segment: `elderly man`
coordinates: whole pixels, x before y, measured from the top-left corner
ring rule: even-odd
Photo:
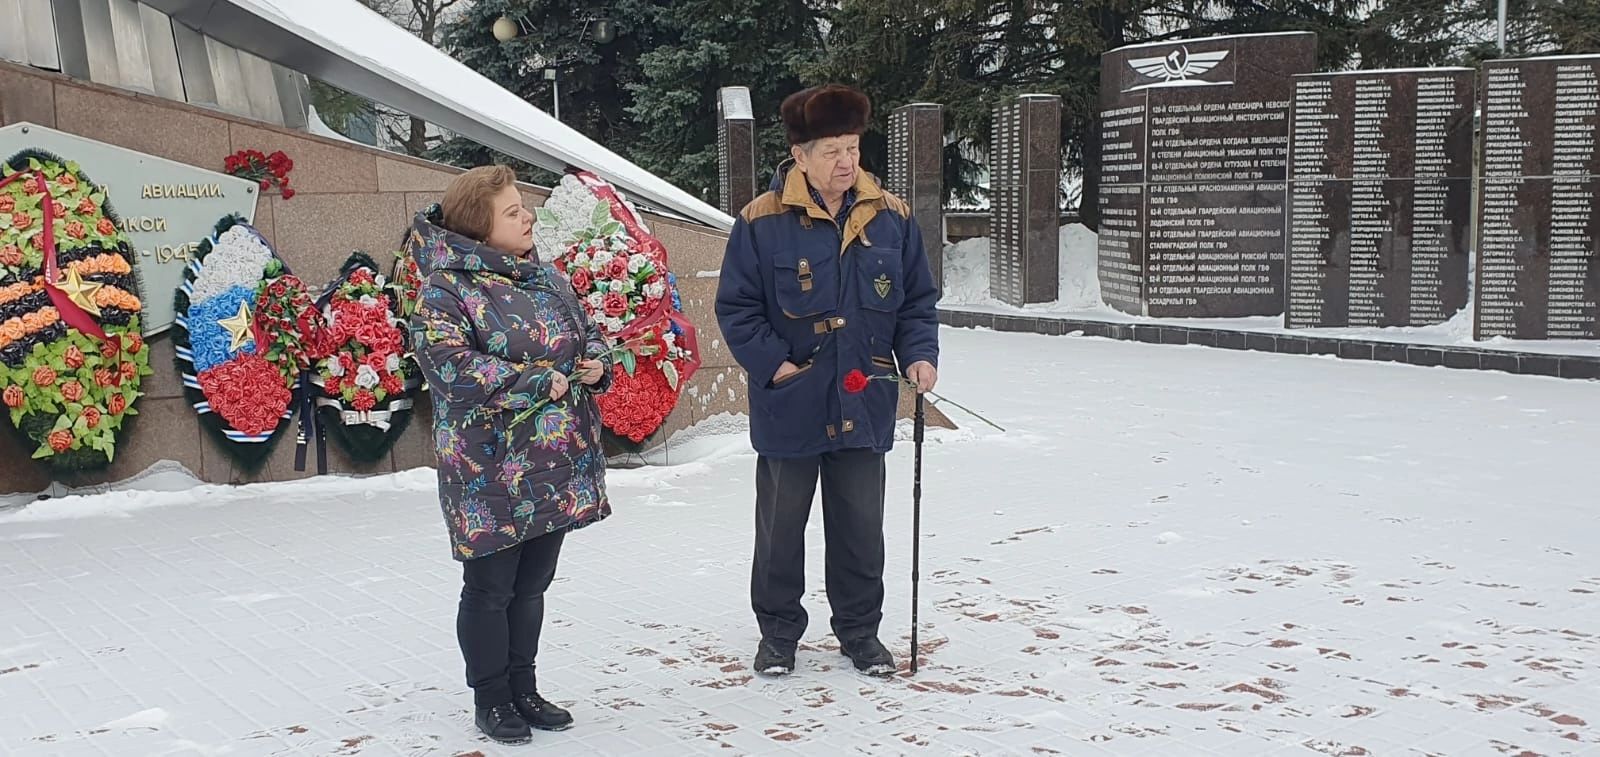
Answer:
[[[860,137],[869,123],[871,105],[864,93],[834,84],[795,93],[780,106],[794,165],[775,176],[771,189],[742,210],[727,243],[716,304],[720,329],[733,355],[748,374],[751,437],[756,453],[756,529],[750,598],[762,636],[753,667],[764,675],[784,675],[794,671],[796,647],[806,629],[804,532],[820,477],[826,548],[826,586],[834,635],[856,668],[873,676],[895,672],[894,658],[878,638],[883,603],[885,458],[893,443],[901,375],[925,392],[935,387],[938,355],[937,292],[918,230],[906,203],[881,189],[874,177],[860,169]],[[856,370],[877,380],[845,386],[844,378]]]

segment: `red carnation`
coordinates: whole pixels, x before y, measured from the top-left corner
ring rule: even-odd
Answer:
[[[65,227],[66,234],[76,239],[84,239],[87,235],[87,228],[82,222],[74,220],[67,223]]]
[[[33,372],[32,379],[36,386],[43,387],[48,387],[54,385],[57,379],[57,373],[52,369],[45,366],[40,366]]]
[[[63,361],[69,369],[76,370],[82,367],[85,363],[86,357],[77,345],[69,345],[63,355]]]
[[[87,215],[91,215],[95,213],[97,209],[92,198],[86,197],[80,201],[77,209],[80,214]]]
[[[101,411],[95,407],[87,407],[84,411],[82,416],[86,427],[90,429],[96,428],[99,424],[102,418]]]
[[[259,182],[260,184],[260,189],[265,190],[270,189],[271,184],[269,180],[263,179]]]
[[[20,231],[31,228],[33,221],[32,216],[25,212],[18,211],[12,214],[12,222],[13,228]]]
[[[101,218],[96,225],[96,231],[103,236],[110,236],[116,232],[116,226],[112,221],[106,218]]]
[[[0,213],[12,213],[15,209],[15,198],[9,195],[0,195]]]
[[[627,259],[621,256],[617,256],[612,259],[606,267],[605,274],[607,278],[620,281],[629,277]]]
[[[52,203],[51,210],[52,216],[57,219],[61,219],[67,217],[67,207],[60,203]]]
[[[122,362],[119,366],[119,374],[122,380],[126,381],[135,379],[138,375],[138,370],[136,365],[131,362]]]
[[[359,411],[370,411],[376,406],[376,398],[370,391],[363,389],[356,392],[352,404]]]
[[[43,192],[43,186],[37,176],[31,176],[25,180],[23,186],[25,191],[30,194],[39,194]]]
[[[128,334],[125,338],[125,342],[126,348],[129,354],[138,354],[142,349],[144,345],[141,335],[135,334]]]
[[[628,308],[628,303],[626,297],[619,293],[611,292],[604,295],[603,302],[603,309],[607,316],[612,317],[620,317],[626,313]]]
[[[82,384],[77,381],[69,381],[62,385],[61,390],[63,398],[70,402],[78,402],[84,397],[84,388]]]
[[[25,401],[25,395],[23,389],[19,386],[15,385],[11,385],[6,387],[3,393],[3,400],[5,405],[14,409],[21,408]]]
[[[74,441],[71,431],[63,429],[51,432],[47,438],[47,442],[54,453],[63,453],[70,449]]]
[[[858,394],[864,391],[869,384],[870,379],[867,375],[858,369],[853,369],[845,375],[843,382],[843,386],[846,392],[853,394]]]
[[[57,179],[57,183],[64,189],[69,191],[74,189],[78,186],[78,181],[74,175],[70,173],[64,173]]]
[[[97,386],[102,387],[109,387],[117,382],[117,375],[110,370],[105,368],[97,368],[94,373],[94,381]]]
[[[127,404],[125,396],[119,393],[111,396],[108,401],[108,409],[114,415],[120,415],[126,410]]]
[[[295,190],[285,187],[282,191],[281,195],[282,199],[287,200],[292,199],[295,195]]]
[[[117,341],[108,339],[100,342],[100,352],[101,356],[109,360],[117,357],[120,348]]]
[[[20,266],[24,261],[21,250],[15,245],[7,245],[0,249],[0,265],[12,266],[13,267]]]

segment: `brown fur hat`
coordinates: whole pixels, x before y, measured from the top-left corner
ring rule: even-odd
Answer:
[[[840,85],[825,85],[807,89],[789,96],[781,105],[780,111],[790,145],[802,144],[819,139],[850,134],[861,134],[866,131],[871,115],[871,102],[865,94],[851,87]]]

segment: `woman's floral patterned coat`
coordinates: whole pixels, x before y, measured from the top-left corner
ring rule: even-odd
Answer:
[[[608,347],[575,298],[569,283],[531,253],[523,259],[440,228],[437,204],[416,216],[407,247],[425,280],[420,305],[411,323],[418,362],[427,380],[433,404],[433,431],[437,454],[440,501],[458,561],[482,557],[546,533],[583,527],[608,516],[599,412],[592,393],[607,388],[611,375]],[[603,383],[580,389],[577,383],[558,401],[546,403],[537,414],[511,428],[513,417],[547,398],[555,371],[570,375],[583,357],[598,357],[607,363]]]

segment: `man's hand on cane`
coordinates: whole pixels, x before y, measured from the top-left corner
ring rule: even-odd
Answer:
[[[918,393],[926,393],[933,390],[938,380],[938,371],[930,362],[920,361],[911,365],[907,370],[907,376],[916,386]]]

